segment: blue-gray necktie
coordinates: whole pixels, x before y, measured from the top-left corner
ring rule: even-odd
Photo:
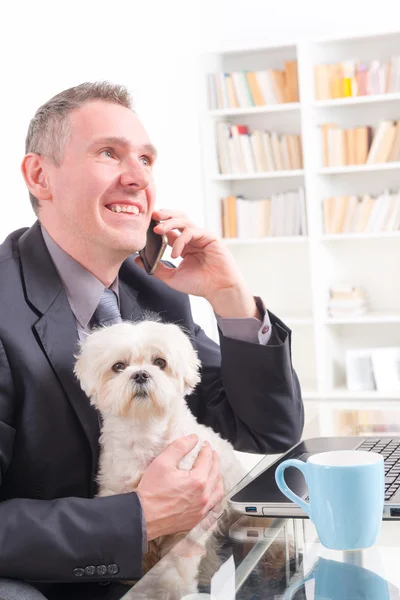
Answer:
[[[116,295],[111,289],[105,289],[101,297],[90,323],[92,327],[101,325],[106,326],[121,322],[122,320],[118,305],[118,300]]]

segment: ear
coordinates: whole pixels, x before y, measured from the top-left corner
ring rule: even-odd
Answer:
[[[93,370],[85,353],[82,353],[75,356],[76,360],[74,367],[74,373],[78,380],[80,384],[82,389],[89,398],[93,397],[95,394],[95,378]]]
[[[201,366],[201,362],[198,358],[194,350],[193,351],[193,355],[187,364],[183,379],[184,381],[184,394],[185,396],[191,393],[199,382],[201,378],[199,371]]]
[[[21,170],[27,186],[30,192],[40,201],[44,201],[53,199],[47,173],[46,172],[45,161],[43,157],[34,153],[30,153],[25,156],[21,165]]]

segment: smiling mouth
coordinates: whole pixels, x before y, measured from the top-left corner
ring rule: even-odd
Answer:
[[[131,216],[137,216],[141,213],[140,212],[139,208],[135,205],[115,204],[111,205],[106,205],[106,208],[110,211],[119,214],[125,214]]]

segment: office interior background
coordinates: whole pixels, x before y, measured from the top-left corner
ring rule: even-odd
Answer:
[[[351,205],[368,195],[371,201],[385,193],[386,210],[400,189],[400,157],[377,165],[361,159],[356,167],[336,156],[335,162],[324,162],[324,126],[336,126],[335,152],[339,152],[347,130],[360,129],[372,137],[386,126],[392,132],[394,145],[400,115],[400,57],[392,91],[387,87],[367,97],[328,98],[315,92],[315,66],[361,60],[368,66],[376,59],[382,67],[400,54],[400,4],[387,0],[372,5],[356,0],[340,0],[334,3],[248,0],[155,1],[71,2],[62,6],[48,2],[19,2],[0,9],[3,32],[0,41],[2,56],[1,130],[2,214],[0,221],[0,239],[19,227],[30,226],[35,220],[20,170],[28,124],[36,109],[57,92],[84,81],[107,80],[126,85],[133,95],[135,108],[159,151],[155,172],[159,206],[182,209],[197,223],[222,234],[221,199],[242,196],[247,200],[269,199],[291,193],[302,194],[303,220],[297,230],[290,214],[275,213],[275,220],[289,219],[288,231],[275,227],[274,234],[253,238],[254,230],[241,230],[240,238],[227,241],[253,292],[261,296],[269,309],[288,323],[293,332],[293,361],[300,378],[310,422],[317,402],[325,434],[336,432],[330,409],[337,402],[346,402],[346,420],[356,419],[357,432],[397,431],[400,402],[400,234],[393,207],[393,229],[388,228],[389,213],[368,230],[358,231],[344,222]],[[281,136],[302,136],[301,164],[287,164],[266,174],[255,165],[254,172],[220,173],[216,132],[216,123],[247,126],[249,132],[268,131]],[[209,73],[285,69],[285,62],[297,61],[298,101],[225,110],[212,106]],[[195,318],[210,336],[217,337],[213,317],[206,302],[195,298],[192,305]],[[237,222],[244,211],[236,206]],[[245,212],[245,221],[255,219]]]

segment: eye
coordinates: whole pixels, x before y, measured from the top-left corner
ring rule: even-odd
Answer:
[[[116,373],[118,373],[124,371],[126,367],[126,364],[122,362],[117,362],[112,366],[112,370]]]
[[[150,158],[146,156],[142,156],[140,159],[145,165],[146,166],[151,166],[152,162]]]
[[[99,154],[102,154],[107,156],[107,158],[113,158],[114,156],[114,152],[111,148],[108,148],[101,150]]]
[[[166,368],[167,364],[167,362],[162,358],[158,357],[153,360],[153,364],[163,370]]]

